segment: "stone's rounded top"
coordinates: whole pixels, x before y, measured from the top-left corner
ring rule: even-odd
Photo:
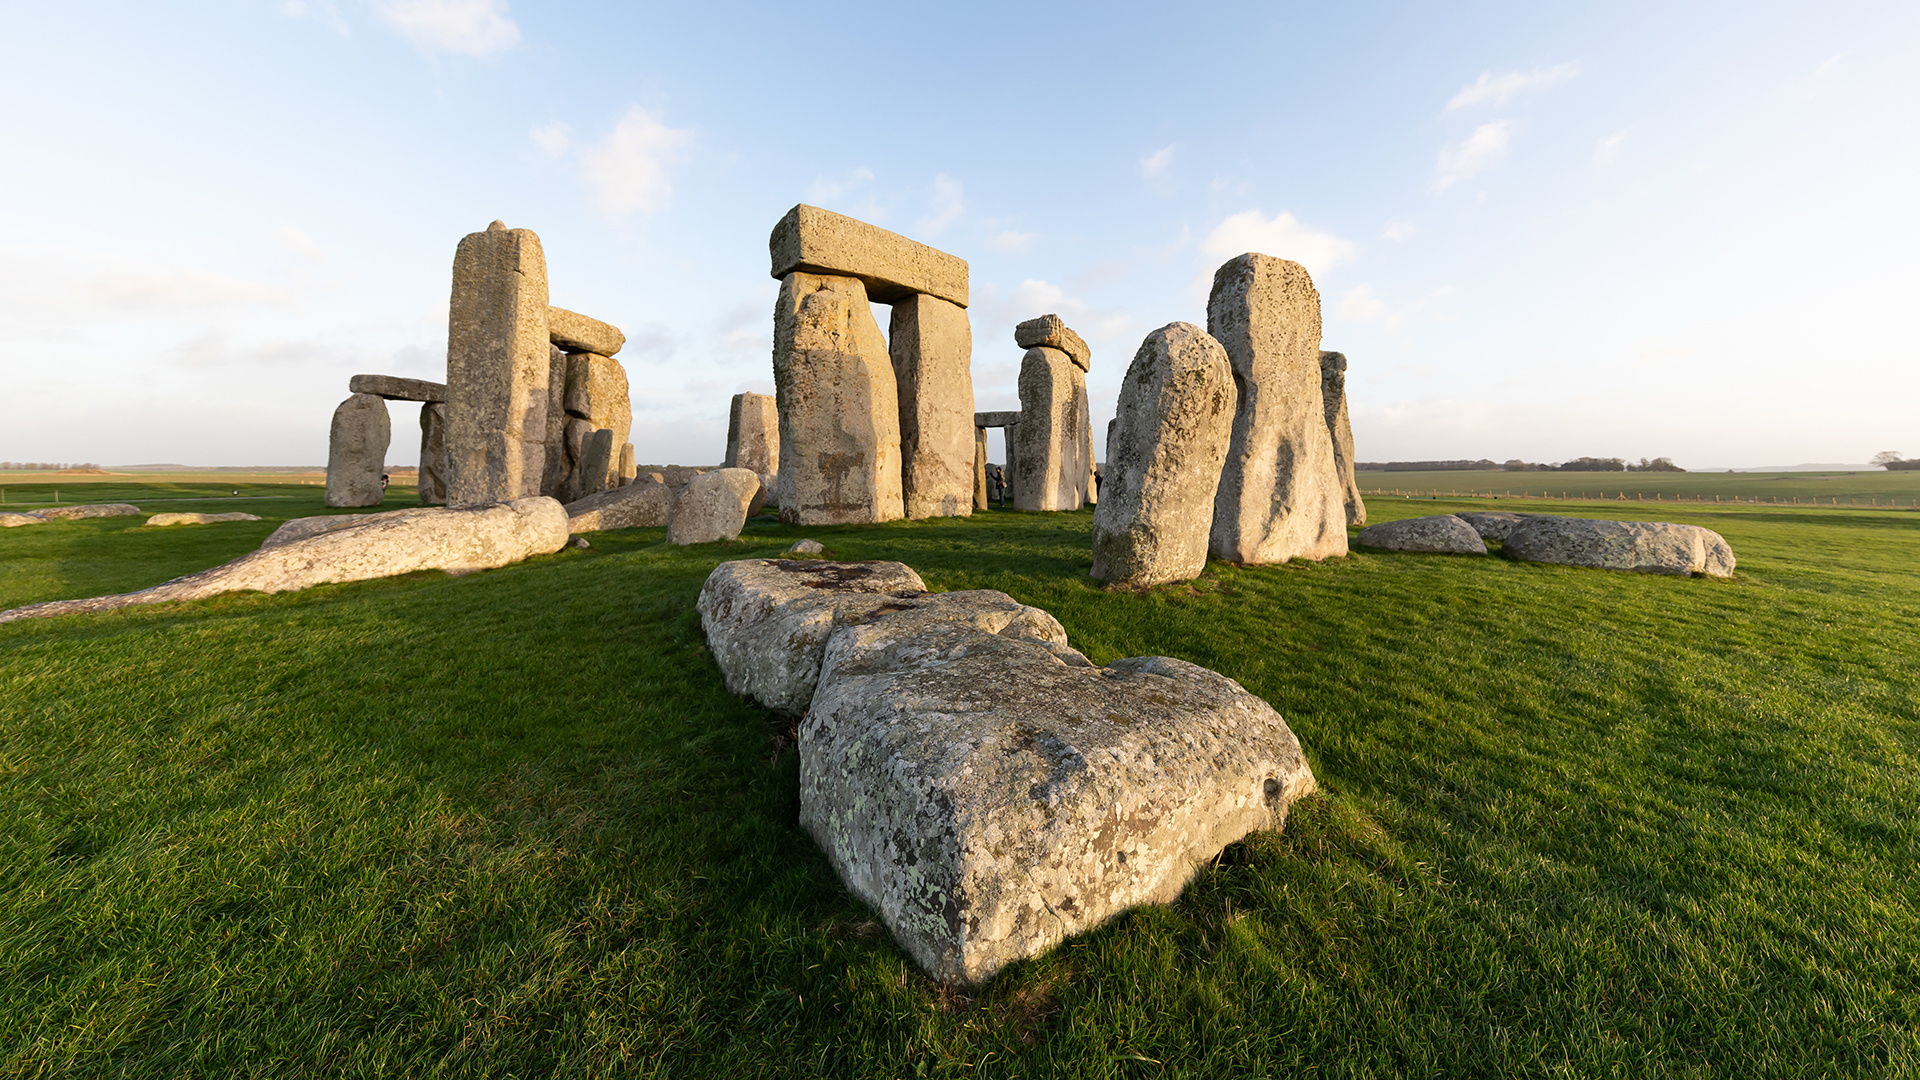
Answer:
[[[491,232],[502,231],[506,231],[507,228],[502,220],[496,219],[490,223],[485,231]]]

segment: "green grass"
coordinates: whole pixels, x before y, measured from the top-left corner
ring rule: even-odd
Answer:
[[[1687,1076],[1904,1075],[1920,1068],[1920,706],[1915,702],[1920,514],[1632,505],[1607,513],[1703,523],[1727,535],[1741,562],[1733,582],[1619,574],[1476,558],[1365,553],[1319,565],[1211,567],[1201,580],[1140,595],[1101,592],[1088,581],[1090,514],[987,513],[970,520],[797,530],[756,521],[738,544],[672,548],[658,529],[594,535],[594,546],[458,579],[436,574],[0,626],[0,1075]],[[723,691],[691,604],[717,561],[775,553],[803,534],[846,558],[901,558],[939,589],[994,587],[1054,612],[1093,660],[1164,652],[1221,669],[1276,705],[1301,737],[1324,792],[1297,805],[1286,831],[1235,844],[1172,907],[1141,910],[1012,969],[975,995],[942,990],[918,974],[797,827],[796,765],[775,718]],[[274,522],[140,531],[135,518],[0,530],[0,606],[148,585],[250,549]],[[1497,504],[1374,498],[1373,520]]]
[[[1546,497],[1613,501],[1622,493],[1630,500],[1720,500],[1809,505],[1840,505],[1920,507],[1920,471],[1868,472],[1690,473],[1587,473],[1487,471],[1399,472],[1366,471],[1355,474],[1364,496],[1393,493],[1404,495],[1444,494]]]

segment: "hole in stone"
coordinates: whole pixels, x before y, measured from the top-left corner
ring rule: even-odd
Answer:
[[[1270,777],[1265,780],[1264,785],[1264,790],[1265,798],[1268,803],[1272,803],[1276,801],[1280,792],[1280,785],[1276,779]]]

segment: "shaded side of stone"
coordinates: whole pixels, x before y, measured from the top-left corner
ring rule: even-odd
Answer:
[[[447,500],[446,476],[447,472],[446,423],[447,407],[444,403],[423,403],[419,415],[421,434],[417,492],[422,505],[444,505]]]
[[[460,242],[454,262],[448,333],[448,500],[455,505],[490,503],[537,495],[543,487],[547,457],[547,414],[550,352],[546,266],[538,237],[528,229],[502,229],[471,233]]]
[[[1354,444],[1345,389],[1346,356],[1340,352],[1322,351],[1320,355],[1322,396],[1327,424],[1332,442],[1338,479],[1342,486],[1347,526],[1362,526],[1366,524],[1366,510],[1357,482],[1355,471]]]
[[[431,403],[445,403],[448,399],[448,390],[446,384],[402,377],[367,374],[351,376],[349,390],[356,394],[372,394],[388,400],[398,400]]]
[[[337,407],[331,420],[325,503],[329,507],[360,507],[380,505],[384,498],[384,488],[380,479],[391,437],[390,420],[385,400],[373,394],[355,393]]]
[[[965,308],[925,294],[915,294],[893,304],[888,342],[899,400],[903,509],[908,519],[970,515],[973,509],[974,397],[970,371],[971,331]]]

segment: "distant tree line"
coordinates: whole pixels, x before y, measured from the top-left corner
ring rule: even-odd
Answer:
[[[53,471],[69,469],[96,469],[102,467],[95,463],[61,463],[0,461],[0,471]]]
[[[1899,451],[1883,451],[1873,456],[1871,463],[1891,471],[1920,470],[1920,459],[1904,459]]]
[[[1489,459],[1386,462],[1360,462],[1355,465],[1356,471],[1530,471],[1603,472],[1686,472],[1669,458],[1640,459],[1636,464],[1617,457],[1603,458],[1586,456],[1559,463],[1530,463],[1515,458],[1499,464]],[[1916,462],[1912,467],[1920,467],[1920,462]]]

